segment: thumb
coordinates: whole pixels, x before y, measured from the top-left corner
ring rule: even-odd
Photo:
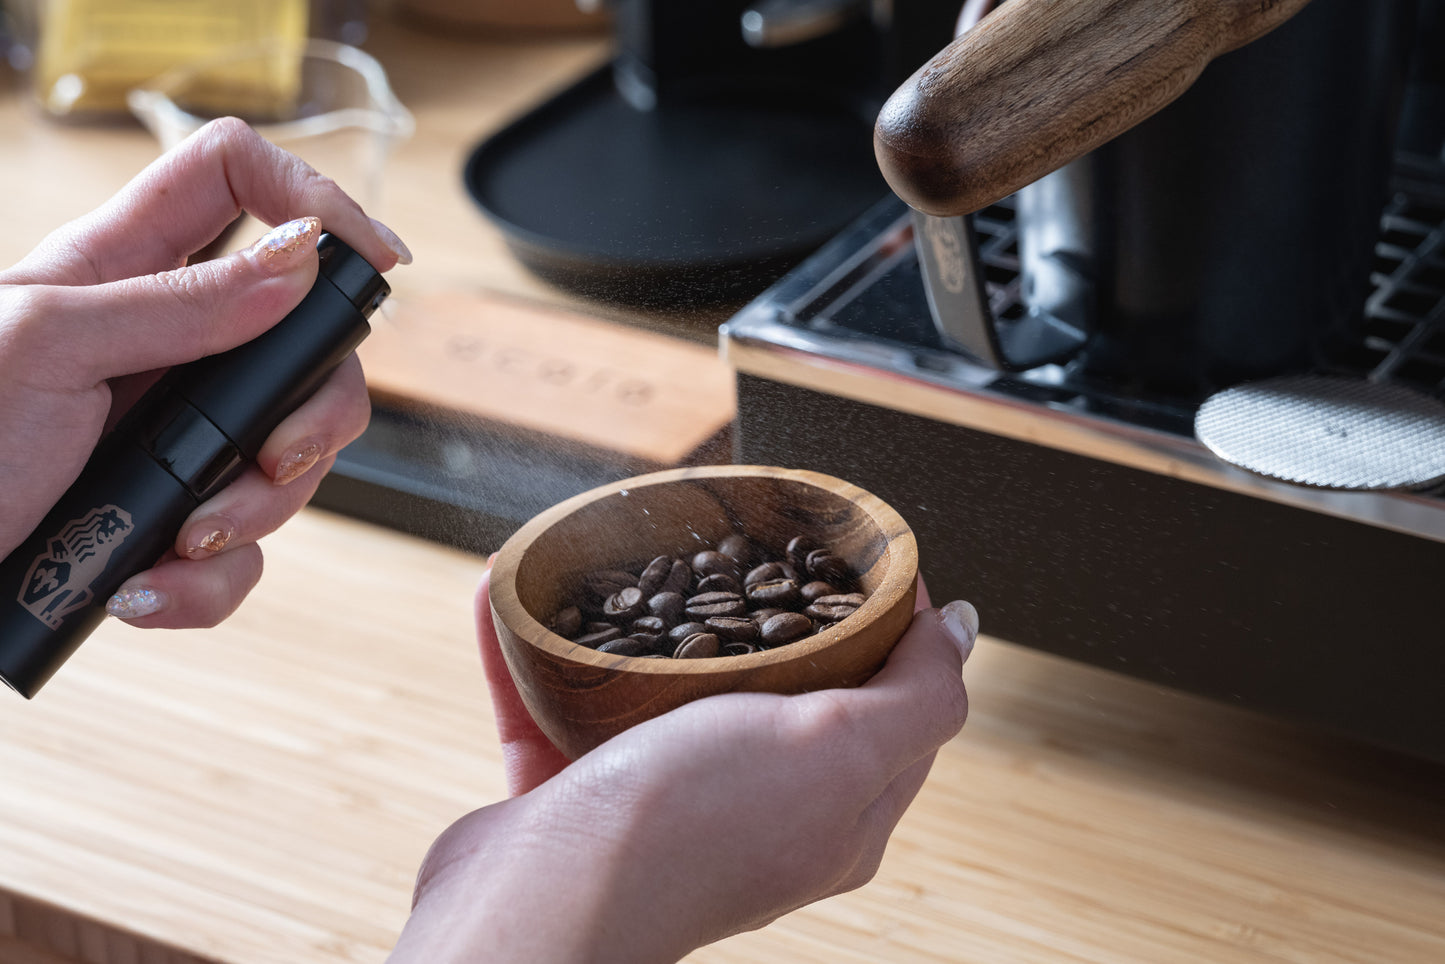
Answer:
[[[98,285],[48,288],[45,330],[52,349],[70,354],[69,365],[83,387],[111,378],[189,362],[248,342],[277,323],[304,298],[317,276],[316,242],[321,226],[318,218],[308,217],[284,223],[268,232],[248,249],[221,258],[172,270]]]

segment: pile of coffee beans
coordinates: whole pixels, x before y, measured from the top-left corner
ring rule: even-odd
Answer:
[[[688,557],[657,556],[637,573],[623,569],[594,571],[584,577],[583,599],[557,612],[549,628],[557,634],[599,652],[646,658],[700,658],[748,654],[798,641],[844,619],[862,605],[867,596],[857,590],[856,576],[842,557],[802,536],[790,540],[782,554],[762,552],[748,537],[736,533]]]

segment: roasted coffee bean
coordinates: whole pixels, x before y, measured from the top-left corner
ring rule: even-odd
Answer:
[[[639,617],[633,620],[629,628],[632,635],[642,633],[657,636],[666,631],[667,627],[664,620],[660,617],[650,615]]]
[[[668,631],[667,637],[675,643],[682,643],[688,636],[698,633],[706,632],[706,627],[703,622],[693,621],[680,624]]]
[[[637,584],[637,577],[630,573],[620,570],[599,570],[589,574],[583,579],[586,585],[597,600],[604,600],[623,589]]]
[[[807,555],[820,547],[818,542],[805,536],[798,536],[789,541],[785,550],[787,561],[800,573],[805,571]]]
[[[849,567],[847,561],[825,549],[818,549],[808,554],[806,565],[806,570],[811,577],[816,580],[837,584],[846,580],[849,574]]]
[[[861,593],[822,596],[805,609],[804,613],[811,618],[830,623],[837,622],[852,614],[863,604],[865,598]]]
[[[704,550],[694,555],[691,561],[692,569],[701,577],[722,573],[736,577],[738,570],[737,565],[729,558],[716,550]]]
[[[812,581],[800,587],[800,595],[803,602],[809,604],[824,596],[840,594],[840,590],[831,584],[823,581]]]
[[[740,594],[728,592],[701,593],[689,599],[685,611],[688,618],[703,621],[714,616],[725,616],[744,615],[746,611],[746,603]]]
[[[749,571],[744,578],[744,587],[750,586],[758,582],[785,578],[796,579],[798,574],[787,563],[779,562],[766,562]]]
[[[579,645],[594,649],[598,648],[603,644],[621,638],[623,634],[616,626],[608,626],[602,630],[590,631],[574,641]]]
[[[681,593],[668,591],[656,594],[647,601],[646,608],[650,614],[662,619],[667,626],[672,626],[681,620],[686,606],[686,599]]]
[[[603,608],[603,615],[611,619],[622,621],[629,621],[643,614],[643,606],[644,598],[641,590],[634,586],[630,586],[619,591],[607,599]]]
[[[798,640],[813,633],[813,625],[808,616],[794,612],[783,612],[773,616],[763,623],[760,630],[761,639],[769,646],[780,645]]]
[[[734,576],[728,573],[715,573],[700,580],[697,586],[697,594],[717,592],[743,593],[743,587]]]
[[[684,560],[678,559],[673,561],[668,577],[661,588],[661,592],[685,593],[691,584],[694,574],[690,565]]]
[[[622,637],[607,642],[597,647],[597,651],[623,656],[641,656],[656,653],[656,643],[634,637]]]
[[[705,624],[707,631],[717,635],[721,640],[747,642],[758,638],[760,630],[758,625],[751,617],[743,616],[718,616],[709,618]]]
[[[718,545],[718,551],[733,561],[739,572],[745,572],[752,565],[752,561],[757,557],[756,551],[749,539],[741,534],[733,534],[724,538]]]
[[[672,571],[674,560],[667,556],[657,556],[645,567],[638,580],[637,585],[645,598],[650,597],[662,591],[663,587]]]
[[[552,632],[567,638],[571,638],[577,635],[582,629],[582,614],[579,608],[575,606],[569,606],[559,611],[554,617],[551,627]]]
[[[649,648],[648,652],[661,652],[667,637],[660,633],[633,632],[628,634],[628,638],[640,641],[646,643]]]
[[[800,602],[799,586],[796,580],[783,578],[755,581],[747,590],[747,599],[752,605],[767,608],[792,608]]]
[[[697,658],[710,658],[718,655],[721,647],[720,640],[715,634],[705,632],[694,634],[686,639],[676,649],[673,654],[674,658],[682,659]]]
[[[739,531],[719,541],[716,548],[702,548],[688,557],[656,556],[636,576],[624,569],[603,569],[588,574],[583,579],[589,598],[557,611],[551,628],[583,645],[648,658],[698,658],[724,654],[741,654],[796,641],[847,617],[866,601],[866,594],[846,591],[856,587],[855,576],[844,559],[813,538],[799,535],[788,542],[785,552],[769,559],[764,548]]]

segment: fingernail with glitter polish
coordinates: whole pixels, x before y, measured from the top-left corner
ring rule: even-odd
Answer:
[[[314,248],[321,223],[317,217],[304,217],[278,225],[253,244],[250,250],[252,255],[258,262],[275,270],[283,270],[293,262],[298,253]]]
[[[317,442],[309,442],[287,452],[278,463],[274,478],[275,484],[280,485],[288,484],[304,473],[319,460],[322,454],[322,445]]]
[[[952,601],[940,609],[940,621],[943,628],[952,638],[966,661],[971,654],[978,631],[979,619],[976,609],[967,601]]]
[[[396,255],[398,264],[405,265],[411,264],[413,260],[412,254],[407,246],[391,229],[373,217],[370,221],[380,240]]]
[[[185,551],[186,556],[193,559],[205,558],[220,553],[235,535],[235,525],[225,518],[218,515],[203,520],[190,528],[187,537]]]
[[[163,609],[166,601],[164,594],[150,588],[133,588],[120,590],[107,601],[105,609],[109,615],[122,619],[132,619],[154,614]]]

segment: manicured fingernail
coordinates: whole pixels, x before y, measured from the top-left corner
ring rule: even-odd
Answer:
[[[976,609],[967,601],[952,601],[940,609],[940,620],[943,627],[953,638],[965,661],[971,654],[978,631],[979,619]]]
[[[164,595],[155,590],[147,588],[136,588],[120,590],[108,600],[105,608],[109,615],[122,619],[133,619],[153,614],[163,609],[166,601]]]
[[[371,223],[381,241],[397,255],[398,264],[407,265],[412,263],[413,257],[408,247],[391,229],[381,222],[372,217]]]
[[[278,225],[254,243],[251,249],[251,255],[264,264],[280,269],[288,266],[297,253],[314,246],[321,224],[318,217],[304,217]]]
[[[308,442],[286,453],[279,461],[274,477],[274,483],[278,485],[288,484],[304,473],[320,459],[323,450],[320,442]]]
[[[192,527],[187,536],[185,554],[192,559],[203,558],[219,553],[235,535],[235,525],[225,518],[218,515],[204,520]]]

